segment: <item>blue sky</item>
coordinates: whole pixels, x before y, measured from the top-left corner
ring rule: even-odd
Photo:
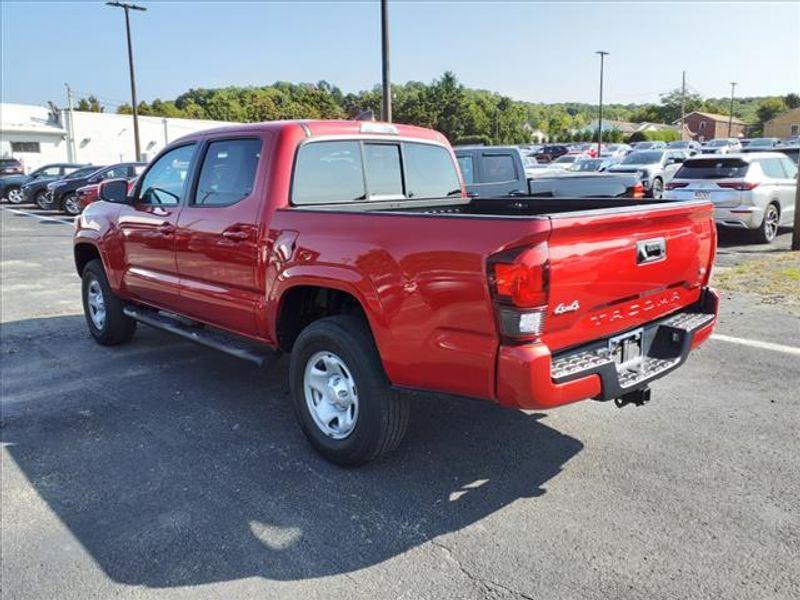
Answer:
[[[598,66],[597,49],[607,50],[606,97],[608,102],[646,102],[680,84],[681,70],[687,69],[690,88],[707,96],[727,96],[731,79],[739,82],[737,96],[800,92],[800,2],[772,3],[598,2],[594,3],[390,2],[393,82],[428,81],[452,69],[467,86],[493,90],[524,101],[596,101]],[[314,82],[324,78],[348,92],[368,88],[380,81],[379,3],[373,2],[143,2],[149,12],[132,14],[139,97],[145,100],[172,98],[191,87],[268,84],[278,80]],[[42,104],[49,99],[63,105],[65,81],[83,95],[93,93],[110,105],[130,100],[122,10],[105,7],[103,2],[17,2],[2,0],[2,69],[0,89],[1,101]]]

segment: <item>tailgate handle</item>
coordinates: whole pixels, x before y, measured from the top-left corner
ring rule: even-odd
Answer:
[[[637,243],[637,265],[645,264],[660,261],[666,259],[666,245],[665,238],[658,238],[641,241]]]

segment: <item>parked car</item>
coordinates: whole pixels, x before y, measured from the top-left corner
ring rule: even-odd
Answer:
[[[549,165],[551,168],[566,171],[578,160],[585,158],[589,158],[589,156],[585,154],[570,153],[562,156],[552,161]]]
[[[701,151],[702,145],[698,142],[691,140],[679,140],[677,141],[669,142],[666,148],[673,150],[683,150],[689,156],[693,156],[699,154]]]
[[[752,230],[754,239],[763,243],[770,243],[777,234],[779,226],[793,224],[798,167],[786,155],[775,152],[755,152],[717,157],[697,157],[686,160],[667,186],[664,199],[677,200],[710,200],[714,205],[715,220],[718,226]]]
[[[24,172],[24,167],[21,161],[15,158],[0,158],[0,176],[23,174]]]
[[[641,179],[642,184],[648,196],[658,199],[662,197],[665,183],[669,182],[687,156],[683,150],[662,150],[635,151],[623,159],[620,163],[611,166],[606,170],[610,173],[638,173]]]
[[[29,203],[34,203],[40,208],[46,210],[51,210],[52,208],[49,204],[48,185],[53,182],[83,177],[87,176],[99,169],[97,165],[88,165],[80,167],[61,177],[54,178],[46,177],[30,181],[22,186],[23,201]]]
[[[534,156],[539,163],[548,163],[569,152],[568,146],[563,144],[549,144],[543,146]]]
[[[609,144],[601,154],[601,157],[614,159],[616,161],[620,161],[633,150],[628,144]]]
[[[781,139],[774,137],[767,137],[763,138],[753,138],[747,146],[748,151],[769,151],[781,145]]]
[[[99,168],[84,178],[71,178],[58,181],[48,184],[48,204],[53,208],[72,216],[79,214],[81,209],[76,192],[77,189],[88,184],[95,184],[108,179],[122,178],[127,179],[134,177],[141,173],[147,163],[125,162]]]
[[[580,158],[566,169],[571,172],[603,172],[616,162],[607,158]]]
[[[454,394],[523,409],[547,409],[587,398],[641,404],[649,399],[649,383],[682,365],[691,350],[709,338],[716,320],[718,296],[708,287],[716,234],[709,202],[655,203],[639,200],[507,198],[467,199],[452,150],[441,133],[411,126],[373,122],[304,120],[270,122],[205,131],[174,141],[153,160],[128,196],[126,180],[107,180],[100,188],[101,201],[91,205],[75,220],[74,253],[88,330],[100,345],[130,342],[139,322],[262,364],[288,352],[290,396],[301,427],[313,446],[330,461],[353,466],[374,459],[400,444],[409,419],[408,389]]]
[[[640,141],[632,144],[632,151],[636,152],[646,150],[653,150],[666,149],[667,147],[666,142],[660,141]]]
[[[0,195],[8,202],[12,204],[19,204],[24,203],[27,199],[23,191],[25,186],[32,182],[47,182],[62,177],[80,167],[82,165],[63,163],[45,165],[37,169],[26,175],[21,173],[9,175],[0,176]]]
[[[701,154],[724,154],[740,152],[742,147],[738,139],[734,138],[719,138],[708,141],[701,147]]]
[[[86,207],[99,199],[99,189],[102,182],[101,183],[89,184],[76,190],[76,194],[80,211],[84,210]],[[129,192],[135,184],[136,178],[129,179]]]
[[[742,148],[743,149],[748,147],[752,140],[748,138],[739,138],[739,142]]]
[[[527,196],[548,197],[604,197],[643,197],[643,191],[638,175],[618,175],[611,177],[580,177],[573,180],[565,175],[573,175],[556,162],[540,165],[526,165],[518,149],[512,146],[480,147],[456,147],[455,152],[468,195],[477,198],[523,197]],[[550,180],[556,177],[566,180],[557,184]],[[574,157],[566,155],[557,160]]]

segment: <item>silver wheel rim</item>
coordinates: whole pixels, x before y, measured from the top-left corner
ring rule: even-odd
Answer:
[[[69,196],[65,201],[64,206],[67,213],[71,215],[75,215],[79,213],[80,209],[77,198],[76,196]]]
[[[22,202],[23,196],[21,190],[17,189],[13,189],[8,192],[7,197],[10,203],[14,204],[18,204]]]
[[[653,194],[654,198],[658,199],[662,197],[663,191],[663,185],[661,181],[657,179],[653,184]]]
[[[314,422],[321,432],[330,438],[340,440],[349,436],[355,428],[358,416],[358,396],[355,380],[343,360],[334,353],[327,351],[320,351],[312,355],[306,363],[303,386],[306,404]]]
[[[770,206],[765,217],[765,232],[768,239],[772,240],[777,235],[779,219],[778,213],[774,206]]]
[[[106,310],[103,292],[98,280],[93,278],[89,283],[87,291],[87,302],[89,310],[89,315],[95,327],[99,330],[103,329],[106,319]]]

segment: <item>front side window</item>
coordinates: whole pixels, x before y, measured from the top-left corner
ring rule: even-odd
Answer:
[[[376,196],[381,197],[389,196],[394,197],[403,197],[403,184],[399,145],[393,144],[374,144],[366,143],[364,147],[364,159],[368,193],[371,198]]]
[[[293,182],[293,202],[297,205],[353,202],[366,199],[360,144],[356,141],[308,143],[301,147],[298,154]]]
[[[194,204],[201,206],[228,205],[238,202],[251,194],[254,186],[256,172],[261,152],[261,141],[257,139],[217,140],[209,144],[200,173]]]
[[[474,169],[472,156],[467,155],[458,157],[457,159],[465,184],[474,184]]]
[[[35,174],[36,177],[58,177],[60,174],[61,168],[57,166],[53,166],[51,167],[43,168],[36,171]]]
[[[403,148],[406,172],[406,187],[407,197],[412,199],[435,198],[443,198],[451,195],[460,194],[461,190],[456,168],[448,151],[444,147],[427,144],[415,143],[405,143]]]
[[[191,144],[173,149],[161,156],[145,174],[140,187],[139,202],[149,204],[169,206],[174,206],[179,204],[185,193],[190,166],[195,148],[195,144]]]
[[[105,180],[105,179],[128,178],[128,166],[118,166],[109,169],[101,173],[100,179]]]
[[[798,172],[798,167],[797,163],[792,161],[789,157],[784,157],[780,159],[788,178],[796,179]]]

